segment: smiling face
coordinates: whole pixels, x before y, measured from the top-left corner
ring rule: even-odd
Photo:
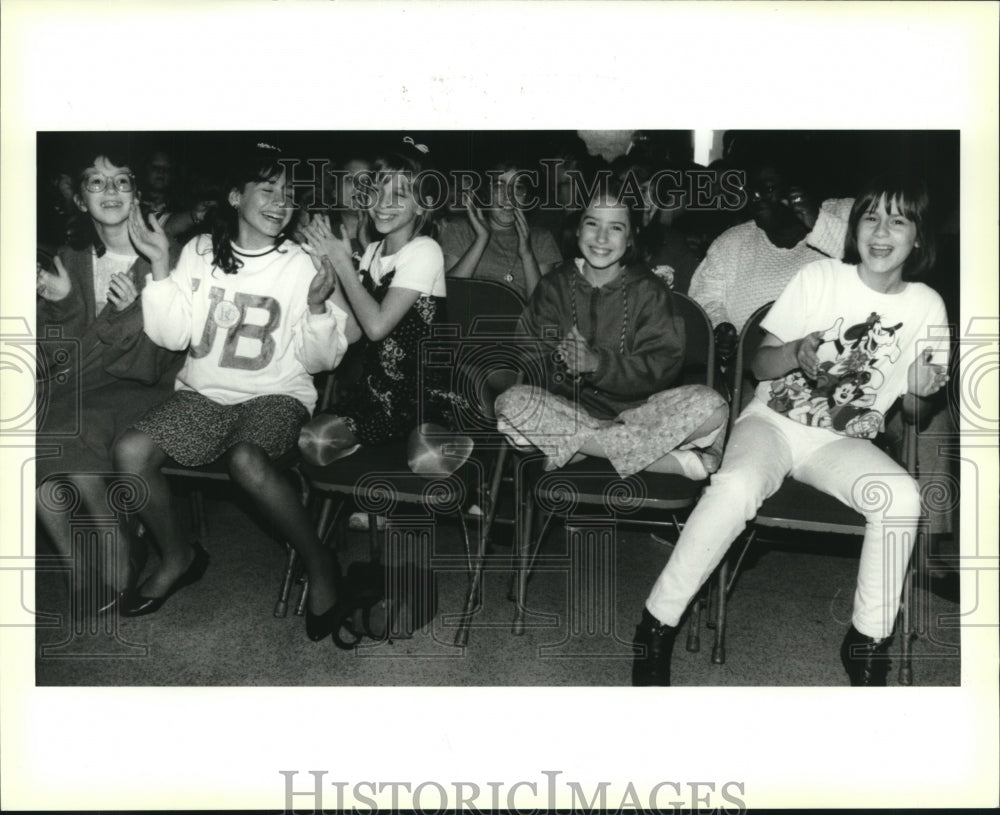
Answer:
[[[887,207],[884,195],[870,210],[862,215],[858,223],[856,236],[861,272],[863,276],[879,279],[885,284],[896,284],[901,278],[904,264],[917,243],[917,228],[915,223],[905,216],[895,199]]]
[[[578,244],[585,262],[594,270],[610,270],[620,264],[631,244],[631,227],[630,214],[627,207],[607,200],[597,200],[590,205],[582,215],[577,232]]]
[[[286,185],[286,176],[283,172],[264,180],[245,184],[241,190],[234,189],[230,191],[228,202],[236,209],[238,217],[238,245],[247,250],[259,250],[273,245],[292,217],[293,209],[292,191],[290,185]]]
[[[842,383],[835,388],[831,397],[834,403],[838,405],[848,404],[854,398],[855,390],[855,385],[852,383]]]
[[[417,219],[424,213],[414,196],[409,173],[388,171],[377,178],[378,196],[370,213],[376,230],[387,239],[387,248],[394,251],[411,238],[418,226]]]
[[[98,225],[109,227],[120,226],[126,222],[135,197],[134,184],[129,167],[112,164],[105,156],[98,156],[93,165],[85,170],[81,175],[81,182],[74,199],[78,208],[89,215]],[[98,184],[105,186],[102,192],[88,192],[88,184]],[[122,192],[117,185],[129,186],[129,191]]]

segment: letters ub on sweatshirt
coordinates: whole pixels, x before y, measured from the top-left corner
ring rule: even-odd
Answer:
[[[188,350],[186,362],[176,378],[176,390],[193,390],[221,404],[236,404],[259,396],[281,394],[295,397],[312,413],[318,398],[310,375],[337,367],[348,345],[344,332],[347,314],[327,300],[323,314],[310,314],[306,296],[315,271],[309,256],[294,242],[252,253],[233,246],[234,252],[244,264],[236,274],[226,274],[212,265],[211,237],[202,234],[188,243],[182,251],[177,265],[168,277],[159,281],[149,280],[141,295],[145,331],[155,343],[172,350]]]

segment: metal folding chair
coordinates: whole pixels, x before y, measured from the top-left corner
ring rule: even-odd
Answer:
[[[618,523],[679,531],[683,527],[679,514],[694,507],[707,481],[693,481],[682,476],[642,472],[622,480],[607,461],[591,458],[545,473],[541,457],[533,456],[521,461],[518,489],[522,511],[517,538],[516,601],[513,634],[524,634],[527,587],[531,574],[539,565],[566,570],[565,560],[557,558],[552,564],[543,563],[539,550],[553,518],[564,517],[569,555],[571,597],[592,597],[590,604],[606,602],[587,587],[575,584],[604,579],[580,572],[575,564],[585,564],[585,570],[613,566],[614,531]],[[672,297],[685,325],[686,349],[684,369],[677,384],[702,384],[715,387],[715,345],[711,322],[703,310],[693,299],[675,292]],[[617,642],[617,650],[631,655],[631,641],[619,640],[605,608],[571,608],[572,629],[596,632],[606,640]],[[697,639],[689,641],[691,650],[698,650]],[[575,619],[592,614],[594,619]],[[540,511],[540,524],[535,520]]]
[[[453,406],[452,424],[456,432],[473,438],[475,445],[473,457],[454,474],[429,477],[415,474],[408,467],[406,441],[362,449],[323,468],[307,464],[302,467],[314,494],[322,499],[318,522],[321,539],[328,539],[343,519],[344,499],[350,498],[369,516],[370,556],[376,560],[382,557],[376,518],[385,516],[385,547],[393,557],[409,553],[428,560],[431,555],[431,537],[437,516],[453,518],[459,525],[465,550],[468,585],[464,607],[458,621],[455,645],[467,645],[471,620],[479,604],[481,577],[487,539],[494,519],[503,451],[484,389],[489,374],[516,361],[510,354],[511,339],[517,334],[523,302],[512,289],[491,281],[452,279],[448,281],[447,322],[437,326],[421,346],[422,371],[444,373],[462,399]],[[475,552],[471,546],[466,511],[477,498],[485,504]],[[394,520],[392,514],[398,504],[422,506],[432,517],[423,520],[410,515]],[[485,479],[484,455],[493,459],[491,476]],[[425,566],[449,565],[439,556]],[[333,498],[341,498],[335,509]]]

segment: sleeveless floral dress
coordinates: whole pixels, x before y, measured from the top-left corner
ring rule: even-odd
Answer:
[[[331,412],[346,419],[348,425],[362,445],[373,445],[403,439],[421,422],[433,422],[451,426],[449,405],[453,397],[444,389],[445,381],[429,368],[420,377],[419,346],[421,340],[430,335],[433,325],[445,320],[445,298],[422,293],[389,335],[379,341],[361,338],[361,379],[348,390]],[[385,274],[376,285],[368,269],[361,269],[363,287],[381,305],[396,274],[394,269]]]

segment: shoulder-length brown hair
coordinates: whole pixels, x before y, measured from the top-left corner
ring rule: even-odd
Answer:
[[[877,208],[879,201],[884,198],[888,210],[894,204],[903,215],[916,225],[916,239],[914,247],[904,263],[902,274],[903,281],[919,280],[933,267],[936,255],[935,239],[930,220],[930,201],[925,183],[921,180],[897,174],[879,176],[869,182],[855,200],[850,213],[845,243],[844,262],[850,264],[860,263],[857,241],[857,229],[862,217]]]

